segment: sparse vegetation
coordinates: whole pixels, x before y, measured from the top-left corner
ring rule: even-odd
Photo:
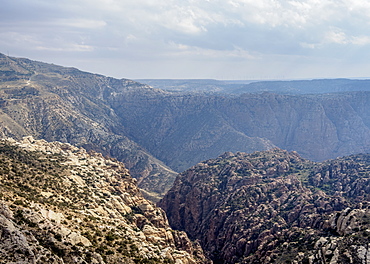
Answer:
[[[71,146],[62,146],[71,149],[72,159],[67,155],[53,154],[52,148],[59,150],[61,143],[55,143],[37,142],[48,146],[49,151],[28,150],[4,140],[0,143],[0,178],[2,183],[0,187],[0,205],[8,206],[9,215],[14,214],[14,223],[23,235],[28,236],[33,251],[37,254],[41,254],[46,262],[52,262],[52,259],[63,259],[64,263],[73,263],[71,256],[79,257],[87,263],[91,263],[97,256],[93,254],[99,254],[106,263],[117,263],[123,259],[130,260],[136,263],[172,263],[160,255],[160,246],[142,239],[144,235],[136,224],[135,219],[141,219],[142,223],[157,228],[138,206],[141,203],[149,203],[139,195],[139,190],[123,165],[116,161],[110,160],[111,167],[106,167],[104,158],[98,155],[100,165],[94,164],[97,159],[94,154],[83,151]],[[29,251],[18,248],[15,244],[14,249],[8,251],[17,253],[13,256],[27,258],[31,256]],[[135,200],[135,204],[124,204],[120,195],[124,192]],[[130,209],[131,213],[119,212],[112,201]],[[153,212],[153,217],[158,221],[160,214]],[[33,145],[25,139],[24,144]],[[95,184],[99,184],[99,188],[95,188]],[[146,251],[138,250],[144,247]],[[87,162],[92,165],[86,167]],[[167,247],[172,245],[163,245]]]
[[[159,204],[166,210],[171,225],[178,229],[187,231],[191,237],[198,239],[205,250],[216,263],[312,263],[348,263],[349,259],[357,259],[358,248],[366,249],[370,235],[370,208],[368,191],[370,184],[370,155],[355,155],[319,163],[300,158],[296,153],[275,149],[263,152],[227,154],[201,163],[180,174],[176,184]],[[319,251],[322,256],[318,258]]]

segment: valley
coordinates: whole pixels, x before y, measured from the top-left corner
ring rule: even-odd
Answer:
[[[0,262],[49,263],[210,263],[220,264],[253,263],[367,263],[369,259],[370,197],[370,87],[369,80],[333,79],[317,80],[253,82],[205,80],[141,80],[117,79],[61,66],[0,54],[0,177],[1,181],[0,204]]]
[[[370,152],[370,109],[369,100],[370,94],[366,80],[344,80],[300,81],[282,82],[239,84],[238,85],[270,86],[276,90],[294,85],[301,90],[305,88],[309,94],[283,94],[267,92],[261,88],[259,93],[245,93],[238,95],[219,93],[214,94],[173,92],[155,88],[126,79],[121,80],[84,72],[74,69],[23,59],[12,58],[2,55],[1,110],[3,122],[0,126],[0,134],[17,138],[28,135],[52,141],[56,140],[70,143],[110,155],[124,162],[143,189],[157,197],[162,197],[171,186],[176,176],[176,172],[181,172],[203,160],[216,157],[226,151],[236,151],[250,152],[278,147],[289,151],[294,150],[304,157],[316,161],[320,161],[350,154]],[[310,93],[315,90],[336,91],[331,93]],[[205,80],[198,85],[209,83]]]

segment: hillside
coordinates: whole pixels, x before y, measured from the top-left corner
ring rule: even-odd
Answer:
[[[248,83],[257,87],[271,84],[276,93],[246,93],[239,95],[191,92],[184,93],[160,90],[126,79],[121,80],[83,72],[73,68],[69,68],[0,55],[0,136],[9,136],[19,139],[23,136],[31,135],[38,139],[54,140],[66,142],[108,155],[124,162],[134,177],[138,179],[139,187],[146,190],[147,197],[157,200],[171,187],[177,172],[181,172],[203,160],[214,158],[227,151],[236,152],[250,152],[278,147],[290,151],[297,151],[302,157],[316,161],[320,161],[346,155],[370,152],[370,96],[366,80],[322,80],[267,83]],[[198,88],[212,89],[224,82],[208,80],[191,80],[184,83],[186,87],[191,84],[196,84]],[[299,94],[284,94],[279,92],[292,86],[301,91],[308,89],[312,91],[330,91],[333,93]]]
[[[36,138],[51,141],[55,140],[69,143],[112,156],[125,163],[130,170],[133,176],[139,180],[139,186],[156,195],[163,195],[171,185],[176,174],[159,160],[155,158],[142,147],[126,136],[125,127],[121,124],[120,119],[106,101],[106,97],[121,93],[157,93],[153,89],[129,80],[120,80],[83,72],[73,68],[69,68],[33,61],[26,59],[13,58],[0,54],[0,136],[5,137],[9,136],[18,139],[30,135]]]
[[[370,251],[368,240],[370,233],[370,155],[355,155],[319,163],[312,162],[301,158],[297,153],[274,149],[270,151],[251,153],[226,153],[218,158],[202,162],[180,174],[176,180],[174,186],[158,204],[166,211],[170,223],[173,228],[186,231],[190,238],[199,240],[206,254],[216,263],[368,263]]]
[[[123,164],[112,158],[105,158],[101,154],[58,142],[48,142],[27,137],[20,142],[8,139],[0,142],[0,263],[149,263],[207,263],[198,245],[193,245],[183,232],[175,231],[170,228],[163,210],[143,198],[133,179]]]
[[[352,92],[311,95],[281,95],[268,93],[258,94],[244,94],[236,97],[221,95],[187,94],[159,94],[155,97],[143,94],[133,98],[126,97],[112,105],[116,112],[120,116],[128,134],[137,142],[142,145],[155,156],[177,171],[182,171],[205,159],[216,157],[226,151],[237,152],[237,151],[250,152],[269,149],[275,146],[291,151],[295,150],[304,157],[316,161],[320,161],[340,156],[358,153],[366,153],[370,151],[370,98],[370,92]],[[129,114],[134,105],[135,113]]]

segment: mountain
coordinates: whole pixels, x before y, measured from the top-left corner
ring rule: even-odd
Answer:
[[[243,122],[234,108],[236,102],[234,98],[218,96],[195,94],[180,95],[169,93],[165,93],[154,96],[143,93],[134,97],[123,97],[117,98],[117,103],[112,102],[112,106],[117,114],[122,117],[122,122],[126,128],[127,134],[136,142],[146,147],[146,149],[176,171],[182,171],[202,160],[217,156],[226,151],[248,151],[265,150],[276,146],[269,140],[256,134],[252,136],[239,129],[234,123],[235,118]],[[226,116],[229,111],[230,116]]]
[[[370,93],[367,89],[367,80],[345,80],[347,79],[277,82],[282,88],[271,89],[277,93],[246,93],[238,95],[215,93],[166,91],[125,79],[120,80],[80,71],[73,68],[69,68],[0,55],[0,136],[10,136],[18,139],[29,134],[38,139],[66,142],[103,153],[124,162],[134,177],[138,179],[139,187],[147,191],[146,196],[157,201],[172,185],[177,172],[181,172],[203,160],[214,158],[227,151],[236,152],[250,152],[278,147],[290,151],[297,151],[302,157],[315,161],[320,161],[350,154],[370,152]],[[183,84],[191,90],[191,85],[197,85],[197,91],[203,87],[230,85],[224,81],[203,80],[189,80]],[[295,94],[284,94],[283,90],[289,90],[292,85],[301,91],[331,91],[331,93]],[[230,82],[234,85],[270,85],[274,88],[274,82],[244,84],[236,82]]]
[[[35,140],[31,137],[26,137],[20,142],[9,139],[0,141],[0,263],[166,263],[181,263],[186,264],[207,263],[199,246],[191,242],[183,232],[173,230],[169,227],[165,213],[141,195],[136,183],[122,163],[112,158],[106,158],[98,153],[64,143]]]
[[[125,126],[128,135],[141,145],[145,146],[148,151],[177,171],[182,171],[205,159],[216,157],[226,151],[237,152],[237,151],[250,152],[269,149],[275,146],[292,151],[296,151],[306,158],[317,161],[358,153],[365,153],[370,151],[370,98],[370,92],[351,92],[349,93],[339,93],[308,95],[282,95],[269,93],[257,94],[245,94],[237,96],[194,94],[159,94],[155,97],[145,94],[135,97],[127,98],[121,98],[114,107],[117,114],[122,117],[122,122]],[[134,113],[129,113],[135,107]]]
[[[136,81],[150,85],[152,87],[165,90],[176,92],[187,93],[191,92],[206,93],[234,93],[234,89],[236,91],[244,88],[244,84],[249,83],[248,81],[241,83],[229,81],[224,81],[209,79],[138,79]]]
[[[5,137],[9,136],[18,139],[30,135],[36,138],[45,140],[66,142],[92,150],[114,157],[125,163],[134,177],[138,179],[140,188],[145,189],[154,196],[163,195],[171,185],[175,177],[176,173],[127,136],[125,132],[125,128],[120,121],[120,118],[110,106],[107,98],[114,97],[122,93],[126,94],[145,93],[158,93],[147,86],[125,79],[120,80],[83,72],[73,68],[69,68],[18,58],[13,58],[0,54],[0,136]]]
[[[224,80],[224,81],[208,79],[140,79],[139,82],[144,83],[156,88],[184,93],[194,92],[203,93],[215,93],[239,95],[245,93],[261,93],[266,92],[289,95],[308,94],[317,94],[342,92],[365,91],[370,91],[370,80],[366,79],[359,80],[357,79],[348,79],[343,78],[339,79],[321,79],[305,80],[275,81],[254,81],[242,80],[238,81],[234,80]]]
[[[348,263],[368,263],[370,251],[368,240],[370,235],[370,154],[354,155],[318,163],[303,159],[295,152],[289,152],[278,149],[250,154],[242,153],[226,153],[220,157],[202,162],[182,173],[177,178],[173,187],[158,204],[166,211],[170,223],[173,228],[186,231],[190,238],[199,240],[206,254],[216,263]]]
[[[343,78],[339,79],[324,79],[304,80],[282,81],[261,81],[244,84],[238,87],[231,87],[227,91],[230,93],[238,94],[247,93],[254,93],[269,92],[281,94],[288,94],[292,95],[305,94],[315,94],[334,93],[343,92],[366,91],[370,92],[370,80],[366,79],[361,80],[353,79],[348,79]]]

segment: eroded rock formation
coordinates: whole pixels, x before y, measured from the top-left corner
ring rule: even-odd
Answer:
[[[0,141],[0,263],[181,263],[185,264],[206,263],[200,247],[190,241],[184,232],[171,230],[164,212],[142,196],[136,184],[136,180],[132,178],[123,164],[112,158],[105,158],[101,154],[58,142],[49,143],[43,140],[35,140],[31,137],[26,137],[20,143],[10,139]]]
[[[218,158],[203,162],[180,174],[172,188],[159,204],[166,211],[172,228],[186,231],[191,239],[198,239],[206,253],[217,263],[368,263],[368,239],[370,227],[370,202],[369,198],[370,188],[370,155],[359,155],[342,158],[322,163],[315,163],[301,158],[297,153],[274,149],[274,150],[250,154],[242,153],[226,153]]]

